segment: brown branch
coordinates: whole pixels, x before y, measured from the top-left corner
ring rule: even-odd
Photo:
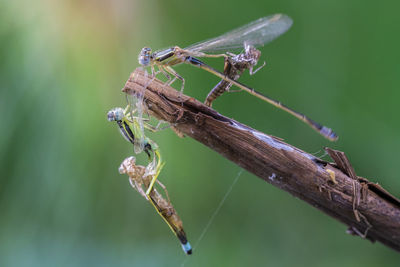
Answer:
[[[357,235],[372,241],[376,240],[400,252],[400,201],[378,185],[356,175],[344,153],[327,148],[326,150],[336,163],[329,163],[321,160],[297,148],[283,142],[278,138],[259,132],[232,119],[225,117],[194,99],[184,95],[156,79],[151,79],[141,71],[136,70],[130,77],[122,91],[131,94],[145,91],[145,104],[150,114],[161,120],[167,121],[178,131],[199,141],[245,169],[271,184],[276,186],[305,201],[323,212],[349,226],[347,233]]]

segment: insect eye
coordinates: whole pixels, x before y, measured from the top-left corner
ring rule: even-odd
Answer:
[[[108,121],[118,121],[122,120],[124,116],[124,112],[122,108],[114,108],[107,113],[107,117]]]
[[[151,52],[151,48],[147,47],[144,47],[141,51],[138,58],[139,64],[145,66],[149,65],[150,61]]]
[[[107,115],[107,120],[110,121],[114,121],[115,119],[115,115],[114,110],[112,110],[108,112]]]

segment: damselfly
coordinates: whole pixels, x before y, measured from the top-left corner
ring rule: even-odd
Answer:
[[[264,17],[215,38],[195,44],[184,49],[176,46],[163,50],[153,52],[149,47],[144,47],[139,55],[139,63],[144,66],[150,66],[153,76],[161,72],[167,77],[169,86],[177,79],[182,81],[181,91],[183,91],[184,85],[184,80],[171,66],[183,63],[187,63],[205,70],[228,82],[253,95],[289,113],[308,124],[326,138],[332,141],[336,140],[338,137],[331,129],[320,124],[310,119],[304,115],[289,108],[278,101],[274,100],[235,80],[220,72],[196,58],[197,57],[229,57],[226,52],[239,49],[243,49],[244,45],[250,45],[256,47],[261,46],[270,42],[287,31],[292,26],[292,21],[288,16],[281,14],[277,14]],[[210,52],[223,52],[220,54],[206,54]],[[155,72],[155,66],[159,68]]]
[[[145,137],[143,127],[143,123],[141,119],[133,116],[130,110],[129,104],[125,109],[118,107],[111,110],[107,113],[107,119],[110,121],[116,121],[117,124],[121,133],[125,139],[134,145],[134,150],[136,154],[139,154],[142,150],[147,154],[150,159],[153,149],[150,140]]]
[[[128,141],[133,144],[135,153],[138,154],[143,151],[148,155],[149,161],[153,158],[153,159],[157,159],[157,164],[155,168],[157,170],[156,175],[152,175],[153,179],[150,184],[145,194],[148,195],[152,189],[162,168],[161,160],[161,156],[159,151],[158,146],[154,141],[145,136],[143,127],[151,130],[155,130],[155,128],[148,124],[144,122],[140,111],[139,113],[139,117],[133,115],[130,104],[124,109],[118,107],[111,110],[107,113],[107,117],[109,121],[116,121],[116,122],[123,137]]]
[[[142,116],[142,103],[143,99],[129,98],[129,105],[124,109],[118,107],[111,110],[106,114],[109,121],[116,121],[122,136],[128,141],[133,144],[135,153],[137,154],[143,151],[148,155],[149,163],[146,167],[140,165],[136,165],[134,157],[130,157],[124,160],[119,169],[120,173],[125,173],[129,175],[131,184],[143,197],[149,201],[179,239],[182,245],[183,250],[188,254],[192,254],[192,250],[182,226],[182,222],[170,202],[168,194],[164,185],[157,179],[164,164],[162,160],[158,145],[144,134],[144,128],[155,130],[156,128],[145,122]],[[156,182],[162,187],[166,194],[168,201],[164,200],[161,194],[160,195],[154,187]],[[132,110],[132,105],[136,103],[136,108]]]
[[[119,169],[119,173],[128,175],[131,186],[135,189],[147,200],[153,205],[159,215],[160,215],[180,241],[182,248],[186,254],[192,254],[192,249],[190,244],[187,239],[185,231],[184,231],[182,222],[170,201],[168,193],[165,186],[161,182],[157,180],[157,182],[164,191],[168,200],[165,200],[161,194],[153,187],[149,193],[146,192],[153,180],[154,176],[158,176],[159,172],[156,166],[155,159],[146,167],[140,165],[136,165],[136,159],[132,156],[124,160]]]

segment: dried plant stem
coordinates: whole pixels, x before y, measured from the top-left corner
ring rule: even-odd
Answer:
[[[343,152],[325,148],[335,163],[325,162],[295,147],[285,143],[279,139],[257,131],[234,120],[223,116],[196,100],[182,94],[156,79],[150,77],[140,70],[136,70],[130,77],[123,90],[127,93],[142,92],[145,86],[145,104],[150,114],[161,120],[169,122],[177,131],[197,140],[252,173],[271,184],[276,186],[303,200],[332,217],[349,226],[348,233],[356,235],[374,241],[378,241],[395,250],[400,252],[400,202],[380,186],[370,182],[366,179],[357,176]]]

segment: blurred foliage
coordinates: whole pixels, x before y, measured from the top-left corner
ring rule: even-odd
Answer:
[[[0,266],[178,266],[185,258],[178,242],[158,215],[129,185],[126,177],[118,174],[117,169],[121,161],[132,153],[132,148],[119,134],[115,125],[106,121],[106,112],[112,107],[125,105],[125,100],[120,90],[131,72],[138,66],[137,54],[145,44],[155,49],[176,45],[184,47],[192,43],[215,36],[260,17],[275,13],[286,13],[294,19],[294,25],[289,32],[261,50],[268,66],[252,78],[245,74],[241,81],[335,129],[340,136],[338,143],[329,143],[301,122],[245,93],[230,93],[215,101],[214,107],[222,113],[264,132],[283,138],[288,142],[318,156],[323,156],[323,146],[329,146],[346,152],[358,174],[381,184],[395,195],[400,196],[400,183],[397,172],[400,126],[398,121],[400,89],[399,1],[298,1],[294,0],[274,1],[123,1],[0,1],[0,109],[2,116],[0,138]],[[346,227],[299,200],[244,172],[205,236],[185,266],[398,266],[399,254],[380,244],[376,244],[345,234]],[[167,187],[182,220],[191,243],[195,243],[218,204],[240,169],[211,150],[188,138],[180,139],[170,130],[149,135],[159,144],[167,163],[160,178]],[[211,75],[189,66],[180,66],[176,69],[187,79],[185,93],[202,100],[218,80]],[[216,59],[211,64],[222,67],[222,63]]]

